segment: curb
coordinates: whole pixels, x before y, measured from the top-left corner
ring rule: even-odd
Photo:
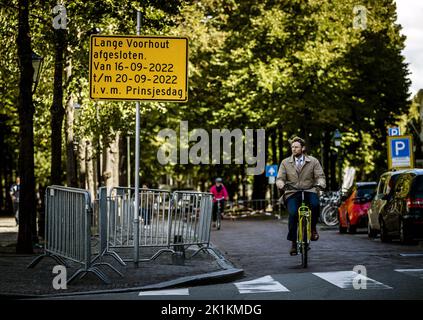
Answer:
[[[29,294],[0,294],[0,300],[27,299],[39,299],[60,298],[99,294],[118,293],[126,293],[136,291],[159,290],[169,288],[173,288],[185,286],[191,286],[222,283],[233,281],[242,277],[245,270],[234,267],[232,263],[224,257],[217,247],[210,243],[208,252],[215,258],[219,265],[224,270],[217,271],[191,276],[186,276],[154,284],[144,286],[118,289],[111,289],[88,291],[70,293],[37,295]]]

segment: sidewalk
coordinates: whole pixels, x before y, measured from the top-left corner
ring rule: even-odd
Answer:
[[[110,263],[122,273],[123,278],[109,268],[101,267],[102,271],[110,278],[112,284],[105,284],[93,274],[89,273],[82,279],[78,279],[68,286],[66,290],[54,290],[52,283],[57,274],[53,274],[53,266],[58,265],[56,261],[48,257],[43,258],[40,263],[33,268],[26,268],[31,261],[40,254],[24,255],[16,254],[15,249],[18,229],[13,217],[0,217],[0,297],[50,296],[76,294],[92,294],[98,292],[123,291],[158,289],[187,285],[213,283],[231,281],[242,276],[243,270],[235,268],[217,249],[209,254],[202,251],[192,258],[188,259],[197,249],[193,247],[186,250],[187,259],[167,253],[163,253],[156,260],[147,262],[140,262],[138,269],[132,262],[128,262],[126,266],[122,266],[109,256],[102,258],[102,261]],[[68,278],[82,266],[76,263],[70,262],[67,274]],[[151,252],[147,249],[142,249],[140,259],[151,256]]]

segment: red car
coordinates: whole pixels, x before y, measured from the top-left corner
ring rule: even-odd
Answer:
[[[338,209],[339,229],[339,233],[355,233],[358,227],[367,227],[368,218],[367,213],[376,191],[377,183],[375,182],[357,182],[350,191],[343,202],[341,204]]]

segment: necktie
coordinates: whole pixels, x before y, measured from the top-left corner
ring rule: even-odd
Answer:
[[[300,172],[302,160],[301,158],[296,160],[297,163],[296,167],[298,172],[299,170]]]

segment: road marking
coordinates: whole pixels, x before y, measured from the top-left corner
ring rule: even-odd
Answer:
[[[353,285],[354,280],[362,282],[366,282],[366,289],[393,289],[393,288],[377,281],[357,273],[353,271],[337,271],[335,272],[313,273],[313,274],[330,283],[340,288],[349,290],[353,290],[355,289]]]
[[[403,273],[407,275],[408,275],[412,276],[417,277],[423,280],[423,269],[395,269],[395,271]]]
[[[177,289],[159,290],[143,291],[139,292],[139,296],[152,296],[171,295],[178,295],[176,296],[183,295],[189,295],[189,289],[187,288],[180,288],[182,289]]]
[[[289,292],[289,290],[280,283],[276,281],[269,275],[254,280],[234,283],[238,290],[240,294],[257,293],[283,292]]]
[[[401,253],[400,256],[407,257],[418,257],[423,256],[423,253]]]

